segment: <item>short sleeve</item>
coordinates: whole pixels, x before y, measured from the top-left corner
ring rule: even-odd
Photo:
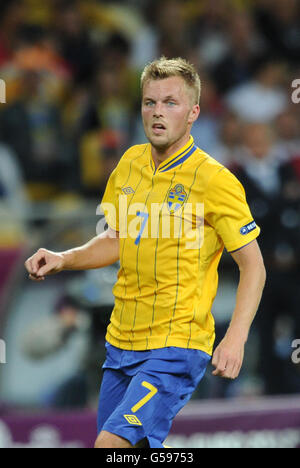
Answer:
[[[227,168],[221,168],[211,179],[207,187],[204,206],[206,220],[216,231],[218,235],[222,240],[228,252],[232,252],[238,250],[257,238],[260,233],[260,229],[256,224],[246,200],[245,190],[242,185],[234,175]]]
[[[104,195],[101,202],[100,206],[105,216],[106,221],[110,228],[116,231],[119,231],[119,196],[116,184],[117,172],[118,166],[111,174],[107,183]]]

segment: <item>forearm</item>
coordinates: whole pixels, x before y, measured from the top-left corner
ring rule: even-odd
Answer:
[[[249,331],[258,309],[261,300],[266,278],[266,274],[263,265],[259,264],[260,265],[251,265],[243,269],[240,269],[240,278],[236,298],[236,304],[228,330],[227,334],[235,337],[239,337],[242,341],[247,342]]]
[[[213,374],[228,378],[234,379],[238,377],[243,361],[245,344],[248,338],[250,328],[256,314],[261,299],[266,277],[266,273],[262,256],[257,241],[253,241],[243,248],[231,254],[233,258],[239,267],[240,277],[236,298],[236,304],[231,321],[225,336],[214,352],[212,363],[215,367]]]
[[[80,247],[69,250],[62,253],[64,261],[64,270],[84,270],[101,268],[115,263],[119,258],[119,238],[111,236],[111,232],[105,231],[104,233],[92,239],[86,244]]]

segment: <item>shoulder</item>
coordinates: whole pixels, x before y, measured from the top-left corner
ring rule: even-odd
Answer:
[[[213,198],[219,195],[221,198],[227,192],[235,193],[237,194],[244,193],[244,189],[242,184],[238,177],[229,169],[222,164],[217,161],[207,153],[202,153],[206,155],[206,157],[203,166],[203,173],[205,177],[206,183],[206,198]]]
[[[118,183],[122,184],[122,181],[127,178],[132,169],[133,163],[142,165],[144,162],[144,156],[146,157],[147,150],[148,144],[142,144],[140,145],[135,145],[127,149],[120,159],[117,165],[113,171],[111,175]]]
[[[239,171],[236,169],[240,167],[238,165],[237,168],[234,166],[230,169],[225,166],[210,155],[201,149],[197,147],[199,157],[202,159],[202,166],[205,177],[209,185],[213,184],[219,184],[223,182],[221,181],[231,180],[239,183],[238,177]]]
[[[225,166],[212,157],[212,156],[201,149],[197,147],[197,156],[199,157],[200,163],[201,173],[204,177],[208,185],[213,180],[216,175],[226,170]]]
[[[137,159],[141,157],[146,153],[148,146],[148,145],[146,142],[145,144],[141,144],[132,146],[129,148],[127,150],[123,155],[120,160],[120,162],[123,161],[130,161],[137,158]]]
[[[244,188],[241,182],[238,177],[234,174],[227,168],[226,167],[222,167],[217,171],[216,172],[210,180],[210,186],[213,190],[217,189],[224,190],[231,190],[231,191],[235,190],[244,192]]]

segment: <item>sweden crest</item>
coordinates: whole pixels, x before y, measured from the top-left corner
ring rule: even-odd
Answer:
[[[170,213],[173,213],[182,207],[185,202],[187,198],[187,194],[184,189],[183,185],[179,184],[176,185],[176,186],[169,191],[168,196],[168,201],[167,199],[168,207]]]

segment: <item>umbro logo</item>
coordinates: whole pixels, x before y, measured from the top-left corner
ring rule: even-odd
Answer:
[[[124,417],[129,423],[129,424],[133,425],[137,425],[141,426],[142,424],[140,420],[134,415],[124,415]]]
[[[123,193],[127,195],[132,194],[134,193],[134,189],[133,191],[132,187],[128,186],[130,187],[123,188],[122,191],[125,192]]]

